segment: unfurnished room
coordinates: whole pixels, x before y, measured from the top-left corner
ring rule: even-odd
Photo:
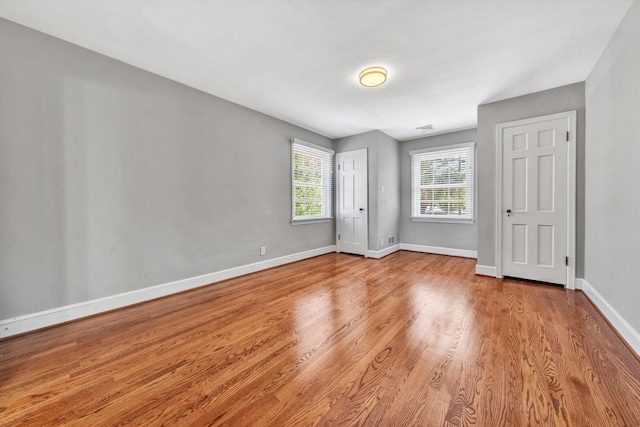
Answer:
[[[640,179],[640,0],[0,0],[0,425],[5,426],[516,426],[640,426]]]

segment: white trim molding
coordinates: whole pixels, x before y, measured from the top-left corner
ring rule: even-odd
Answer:
[[[496,267],[494,266],[488,266],[476,264],[475,274],[480,275],[494,277],[496,277]]]
[[[400,244],[395,244],[384,249],[377,251],[368,250],[367,253],[367,257],[371,258],[378,259],[382,258],[401,249]]]
[[[422,245],[410,244],[404,243],[400,243],[400,249],[404,250],[437,254],[470,258],[477,258],[477,251],[460,249],[439,247]]]
[[[24,333],[93,315],[166,296],[255,272],[317,256],[329,253],[336,252],[336,245],[324,247],[275,258],[176,281],[79,303],[69,305],[0,321],[0,339]]]
[[[582,290],[610,323],[617,331],[620,335],[639,356],[640,354],[640,332],[634,329],[620,313],[585,279],[580,279]]]

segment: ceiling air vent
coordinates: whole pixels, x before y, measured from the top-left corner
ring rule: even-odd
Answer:
[[[417,130],[419,130],[427,132],[431,132],[435,130],[435,128],[433,125],[429,124],[430,125],[426,125],[414,128]]]

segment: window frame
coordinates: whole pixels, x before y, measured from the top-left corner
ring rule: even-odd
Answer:
[[[437,222],[460,223],[470,224],[475,222],[477,210],[476,163],[475,142],[467,142],[463,143],[433,147],[410,151],[410,171],[411,187],[410,191],[411,207],[411,220],[417,222]],[[432,159],[441,158],[445,158],[454,151],[459,151],[461,150],[467,150],[467,157],[471,159],[467,168],[468,172],[465,176],[465,184],[460,186],[467,188],[471,192],[466,194],[465,203],[467,207],[471,205],[469,213],[465,216],[457,215],[444,215],[420,213],[420,199],[421,189],[427,187],[434,189],[438,188],[435,183],[428,186],[420,184],[421,180],[420,171],[416,169],[422,159],[430,158]],[[470,177],[472,182],[467,183]],[[438,154],[443,155],[438,158]]]
[[[335,151],[331,149],[296,138],[291,139],[291,223],[294,225],[333,221],[334,215],[334,211],[333,207],[334,201],[334,173]],[[322,214],[319,216],[296,216],[296,185],[309,185],[321,188],[322,192],[321,200],[322,208]],[[295,156],[298,152],[315,156],[319,158],[321,162],[321,184],[313,184],[297,181],[295,179]]]

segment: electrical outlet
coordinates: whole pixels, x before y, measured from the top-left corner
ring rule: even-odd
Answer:
[[[384,246],[384,238],[381,238],[380,245],[383,246]]]
[[[261,256],[265,256],[266,254],[266,246],[261,246],[260,249],[260,254]]]
[[[394,236],[390,236],[388,239],[388,243],[390,244],[394,243]]]

